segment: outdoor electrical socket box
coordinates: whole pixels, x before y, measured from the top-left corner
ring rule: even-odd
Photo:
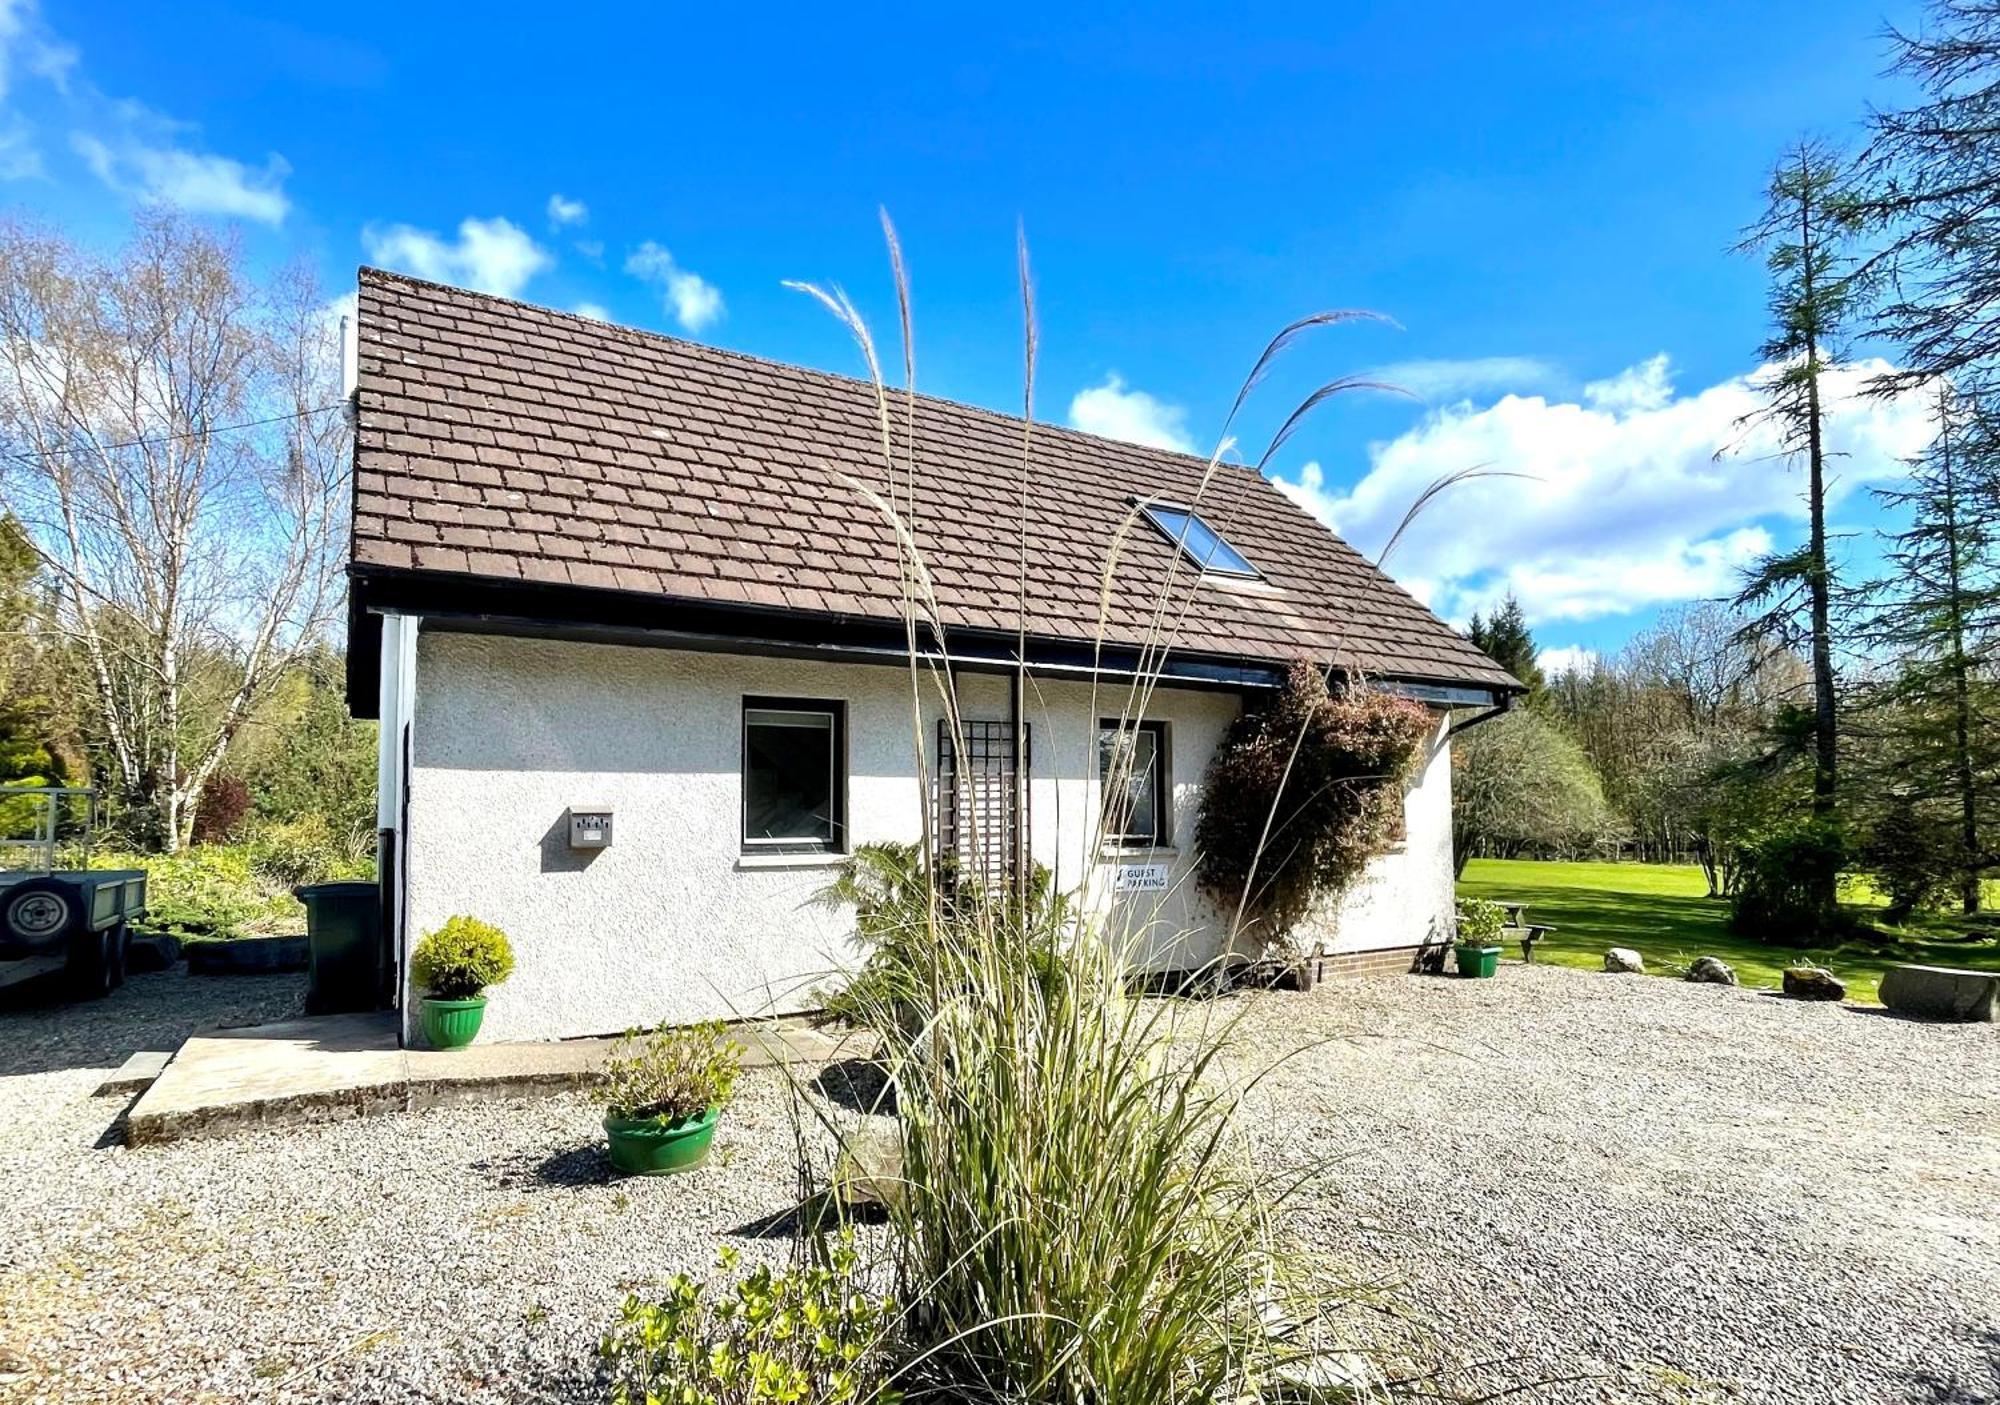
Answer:
[[[610,846],[612,842],[613,814],[610,806],[593,805],[589,806],[572,806],[569,810],[569,846],[573,849],[599,849]]]

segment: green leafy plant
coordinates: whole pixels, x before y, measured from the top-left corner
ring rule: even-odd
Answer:
[[[510,943],[499,928],[471,916],[457,915],[420,939],[411,957],[411,974],[417,985],[433,998],[445,1000],[473,999],[487,988],[507,980],[515,966]]]
[[[939,923],[963,923],[979,910],[989,910],[992,921],[1022,931],[1029,943],[1027,957],[1047,983],[1061,980],[1064,968],[1056,953],[1057,945],[1074,926],[1074,909],[1068,895],[1057,889],[1050,869],[1039,863],[1032,864],[1025,893],[1019,900],[1004,886],[983,885],[962,878],[949,855],[935,860],[928,875],[919,844],[879,842],[860,845],[816,898],[828,906],[851,906],[855,913],[856,941],[867,953],[862,967],[841,985],[816,991],[824,1018],[858,1024],[896,1011],[906,1023],[927,993],[917,987],[933,967],[927,956]]]
[[[1278,936],[1324,895],[1339,891],[1360,875],[1369,861],[1402,836],[1403,789],[1419,764],[1436,722],[1421,704],[1364,686],[1331,693],[1321,670],[1304,662],[1295,664],[1277,697],[1239,717],[1210,762],[1196,834],[1202,885],[1228,904],[1240,902],[1269,921],[1268,935]]]
[[[288,821],[264,823],[253,828],[247,842],[251,864],[259,877],[288,891],[292,887],[343,878],[374,877],[372,856],[349,837],[336,832],[323,815],[307,814]]]
[[[691,1026],[673,1027],[663,1024],[652,1032],[628,1031],[607,1061],[605,1099],[608,1112],[618,1119],[675,1122],[727,1104],[733,1094],[745,1048],[727,1035],[720,1020]]]
[[[1968,866],[1964,846],[1951,827],[1924,813],[1907,798],[1897,797],[1889,805],[1870,830],[1858,856],[1860,866],[1887,900],[1886,918],[1899,926],[1920,911],[1935,910],[1960,886]]]
[[[1798,947],[1819,945],[1845,936],[1849,927],[1836,902],[1839,875],[1850,853],[1843,831],[1833,823],[1810,820],[1794,824],[1762,837],[1746,847],[1732,903],[1730,926],[1736,934],[1773,944]]]
[[[185,943],[237,938],[253,927],[269,925],[275,916],[298,905],[286,895],[268,893],[255,878],[246,852],[239,846],[196,846],[169,855],[145,855],[110,852],[92,854],[93,868],[143,868],[147,873],[147,915],[133,925],[144,934],[171,936]]]
[[[1456,929],[1457,939],[1460,944],[1484,947],[1498,944],[1505,925],[1505,910],[1499,903],[1476,898],[1461,900],[1458,906]]]
[[[600,1356],[610,1375],[613,1405],[895,1405],[902,1395],[886,1385],[886,1347],[896,1320],[894,1300],[868,1293],[851,1235],[831,1242],[827,1264],[780,1272],[763,1265],[717,1289],[681,1273],[671,1279],[662,1298],[627,1297],[618,1319],[600,1342]],[[736,1276],[740,1258],[727,1247],[717,1257],[718,1274]]]

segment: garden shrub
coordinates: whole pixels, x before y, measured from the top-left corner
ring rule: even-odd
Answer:
[[[1849,853],[1844,835],[1836,825],[1822,821],[1803,821],[1743,845],[1729,925],[1736,934],[1768,943],[1798,947],[1819,945],[1842,934],[1846,925],[1833,896]]]
[[[1922,813],[1907,797],[1897,797],[1872,826],[1858,856],[1858,863],[1887,901],[1886,919],[1899,926],[1917,912],[1937,909],[1961,882],[1966,868],[1961,840],[1951,828]]]
[[[117,852],[93,853],[92,868],[139,868],[147,871],[147,915],[133,925],[141,934],[171,936],[184,942],[232,939],[276,916],[276,905],[255,880],[247,854],[240,846],[208,845],[188,848],[172,854],[145,855]],[[286,896],[282,901],[294,908],[298,905]]]
[[[998,929],[1023,932],[1028,943],[1027,959],[1046,984],[1061,980],[1063,969],[1054,949],[1074,924],[1073,906],[1046,865],[1032,863],[1025,897],[1017,900],[1008,888],[963,880],[950,856],[938,858],[928,879],[918,843],[879,842],[860,845],[817,898],[826,905],[854,907],[857,941],[866,952],[864,965],[841,986],[815,992],[825,1018],[861,1024],[864,1011],[907,1010],[923,994],[915,985],[931,964],[926,948],[938,938],[934,923],[963,923],[982,907]],[[939,895],[934,915],[929,895],[933,878]]]
[[[1403,793],[1437,724],[1422,704],[1367,687],[1350,687],[1332,694],[1320,669],[1300,661],[1275,699],[1238,717],[1210,763],[1195,840],[1201,856],[1200,883],[1232,906],[1249,890],[1251,910],[1270,920],[1274,936],[1300,918],[1321,896],[1339,892],[1403,834]]]
[[[287,891],[297,886],[345,878],[371,878],[375,875],[371,856],[358,852],[319,814],[305,814],[288,821],[259,825],[247,840],[252,863],[259,876]]]
[[[218,773],[202,789],[191,828],[192,841],[196,845],[224,844],[235,837],[252,805],[252,797],[248,786],[240,777]]]
[[[885,1346],[896,1318],[894,1301],[868,1293],[851,1236],[833,1242],[827,1264],[778,1272],[764,1265],[719,1289],[677,1273],[660,1299],[627,1296],[619,1318],[600,1343],[600,1356],[610,1376],[613,1405],[887,1405],[895,1405],[901,1394],[885,1386]],[[717,1257],[717,1272],[734,1276],[740,1260],[735,1248],[724,1248]]]
[[[504,982],[513,971],[514,960],[509,941],[498,927],[467,915],[454,915],[435,931],[423,935],[411,956],[412,979],[431,998],[447,1000],[473,999],[488,987]]]
[[[1176,1004],[1128,995],[1129,953],[1086,925],[1047,945],[1021,906],[939,901],[924,941],[907,943],[908,981],[875,1007],[884,986],[860,984],[858,1022],[878,1030],[885,1083],[894,1088],[902,1155],[896,1195],[885,1200],[895,1296],[909,1305],[899,1346],[914,1398],[1124,1405],[1260,1399],[1278,1362],[1299,1358],[1342,1295],[1310,1258],[1277,1238],[1300,1176],[1276,1177],[1256,1159],[1237,1128],[1239,1082],[1219,1068],[1229,1026],[1176,1020]],[[934,910],[919,885],[914,906]]]
[[[664,1023],[649,1034],[629,1030],[607,1060],[605,1102],[611,1116],[628,1120],[658,1119],[668,1123],[726,1105],[731,1096],[745,1050],[742,1045],[727,1037],[722,1022],[716,1021],[676,1029]]]

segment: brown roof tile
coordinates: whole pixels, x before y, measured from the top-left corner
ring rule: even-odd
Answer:
[[[919,468],[914,485],[882,464],[874,390],[864,383],[364,268],[360,276],[354,560],[358,569],[462,573],[874,619],[895,618],[902,607],[895,533],[871,490],[908,515],[948,627],[1013,629],[1023,528],[1019,419],[925,397],[914,405]],[[1111,562],[1105,641],[1146,644],[1163,590],[1171,593],[1175,649],[1226,658],[1281,662],[1304,656],[1400,678],[1507,688],[1506,674],[1260,475],[1234,464],[1214,471],[1200,459],[1037,424],[1027,479],[1025,624],[1030,635],[1079,642],[1096,637],[1107,562]],[[1197,579],[1179,560],[1174,545],[1141,519],[1119,530],[1137,497],[1193,503],[1265,576],[1259,584]]]

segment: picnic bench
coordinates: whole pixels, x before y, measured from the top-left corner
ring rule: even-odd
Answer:
[[[1534,960],[1534,948],[1543,938],[1557,930],[1553,925],[1532,923],[1527,920],[1527,906],[1525,902],[1510,900],[1493,900],[1506,914],[1503,932],[1519,942],[1524,962],[1532,964]]]

